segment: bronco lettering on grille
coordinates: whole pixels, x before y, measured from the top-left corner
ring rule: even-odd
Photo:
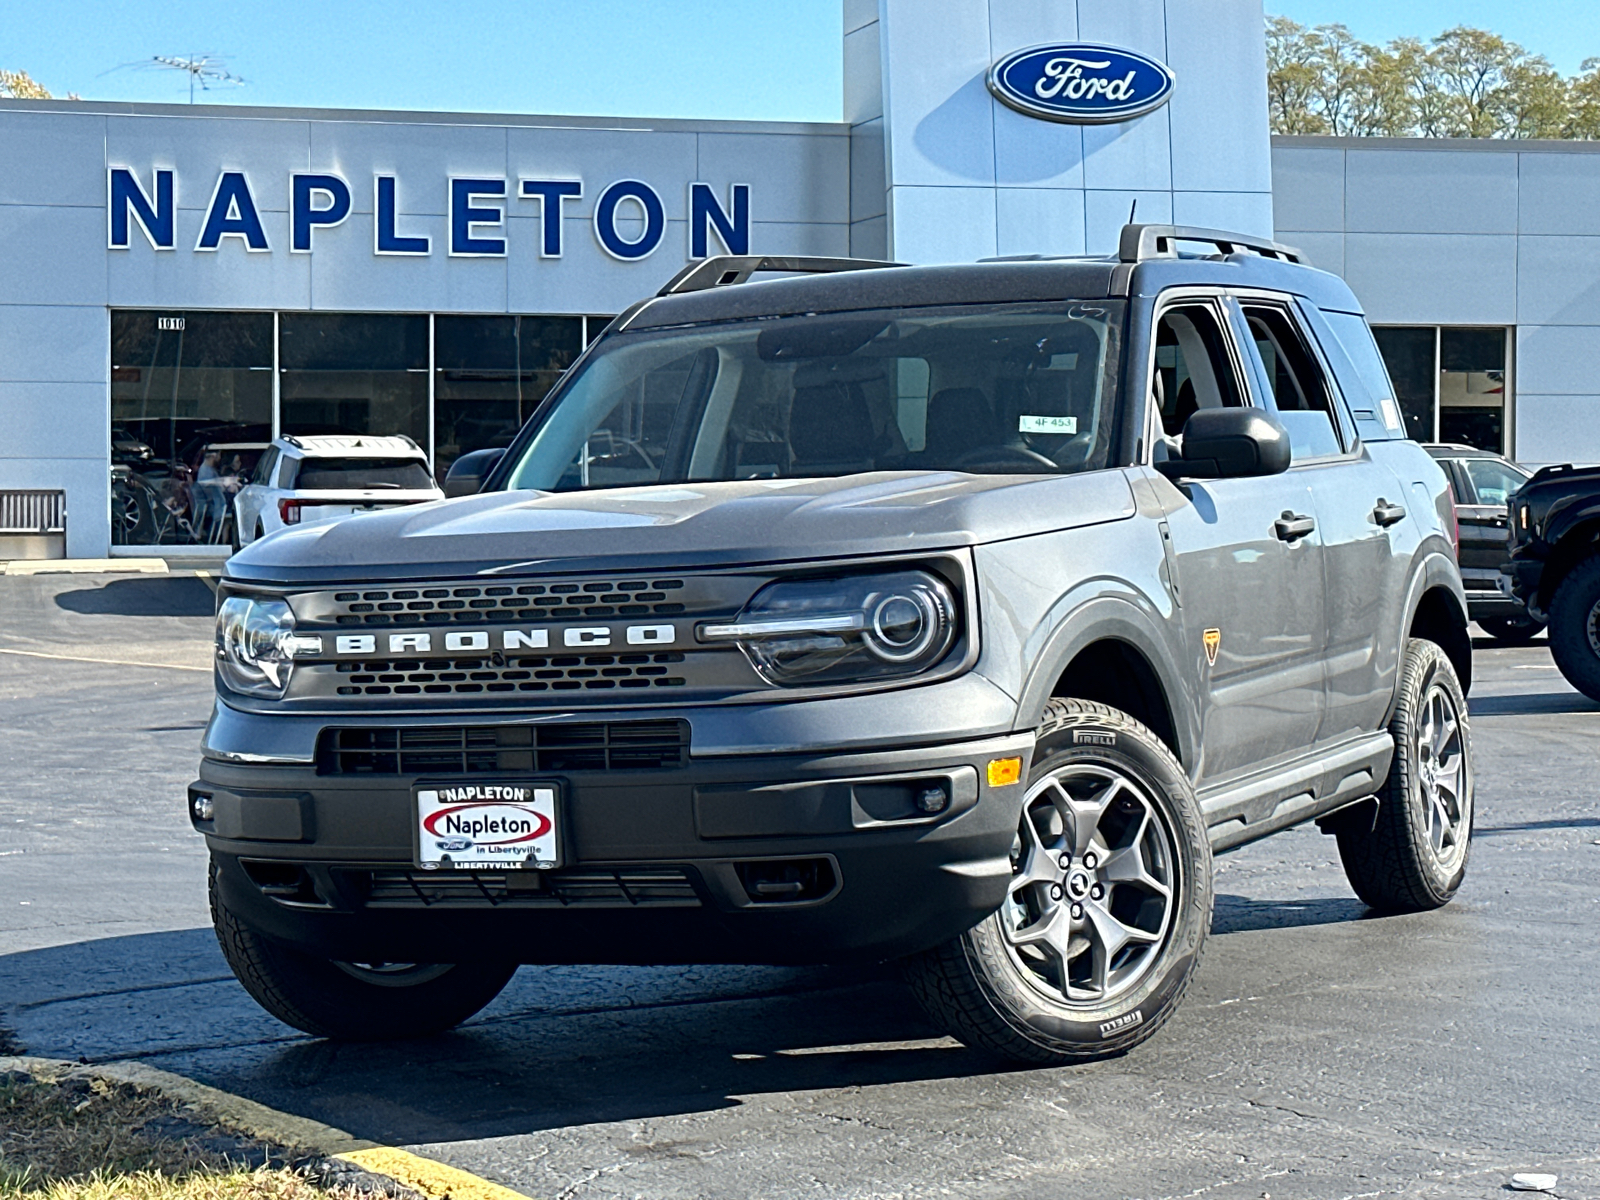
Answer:
[[[616,644],[670,648],[678,643],[678,628],[672,623],[621,626],[529,627],[435,633],[431,631],[411,631],[382,634],[338,635],[333,640],[334,656],[370,656],[379,652],[380,638],[387,653],[393,655],[430,654],[440,650],[448,652],[499,650],[511,652],[533,649],[548,649],[552,643],[572,647],[604,647]]]

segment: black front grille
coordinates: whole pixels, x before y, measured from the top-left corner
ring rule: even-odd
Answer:
[[[686,611],[679,595],[686,585],[682,578],[561,582],[541,584],[410,587],[342,591],[332,594],[332,620],[339,625],[372,625],[494,622],[498,621],[674,615]]]
[[[347,775],[417,775],[510,772],[639,771],[682,767],[690,747],[687,722],[666,720],[486,726],[461,726],[325,729],[319,739],[318,774]]]
[[[592,906],[596,907],[697,906],[701,903],[691,882],[681,868],[643,866],[616,868],[585,868],[544,872],[527,870],[515,874],[464,872],[430,872],[403,870],[363,871],[367,908],[468,908]]]
[[[503,659],[498,666],[493,659],[440,659],[337,662],[338,681],[337,695],[426,695],[665,688],[685,686],[685,679],[679,672],[686,656],[681,652],[668,652],[585,655],[562,655]]]

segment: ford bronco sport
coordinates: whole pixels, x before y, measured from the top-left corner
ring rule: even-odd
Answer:
[[[1335,836],[1350,883],[1374,909],[1419,911],[1447,903],[1464,878],[1473,819],[1467,618],[1441,468],[1404,435],[1389,381],[1354,296],[1285,246],[1213,231],[1129,225],[1116,256],[913,267],[834,260],[723,258],[699,263],[610,323],[491,467],[484,451],[459,462],[451,488],[480,494],[276,534],[233,557],[219,588],[215,703],[189,813],[210,846],[212,907],[223,950],[242,983],[272,1013],[309,1033],[355,1039],[415,1036],[451,1027],[488,1004],[520,964],[898,961],[934,1022],[969,1044],[1022,1061],[1058,1062],[1122,1051],[1150,1036],[1177,1007],[1199,958],[1212,913],[1212,854],[1315,819]]]

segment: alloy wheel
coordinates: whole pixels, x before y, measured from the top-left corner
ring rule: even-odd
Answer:
[[[1427,846],[1432,857],[1447,872],[1454,869],[1465,855],[1470,829],[1471,804],[1465,738],[1454,699],[1441,683],[1434,681],[1425,692],[1415,728],[1416,756]]]
[[[1138,985],[1153,967],[1172,926],[1178,885],[1175,847],[1169,826],[1146,786],[1109,764],[1080,762],[1067,765],[1035,781],[1027,795],[1012,853],[1013,878],[1000,917],[1008,950],[1030,984],[1056,1003],[1085,1006],[1102,1004]]]

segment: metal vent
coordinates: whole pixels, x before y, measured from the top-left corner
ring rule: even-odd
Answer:
[[[369,775],[467,774],[485,772],[544,772],[661,770],[683,766],[689,747],[689,730],[686,722],[669,720],[516,725],[325,729],[319,739],[318,774]]]
[[[674,596],[686,586],[682,579],[581,581],[544,584],[420,587],[334,592],[334,621],[340,625],[376,625],[430,623],[474,623],[536,619],[620,617],[681,614],[686,606]]]
[[[687,681],[672,669],[686,660],[683,652],[665,652],[603,655],[566,655],[510,659],[498,666],[488,659],[418,660],[392,660],[338,663],[337,695],[429,695],[599,690],[680,687]]]
[[[366,905],[370,908],[430,908],[566,907],[575,906],[622,907],[660,906],[695,907],[701,903],[687,875],[679,868],[653,867],[595,868],[516,874],[376,870],[366,873]]]
[[[38,534],[61,533],[65,532],[66,499],[64,491],[18,491],[0,491],[0,534]]]

